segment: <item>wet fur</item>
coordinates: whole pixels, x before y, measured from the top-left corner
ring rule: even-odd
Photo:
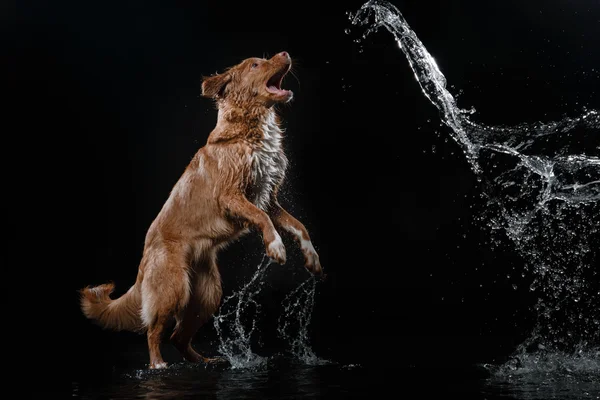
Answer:
[[[285,74],[292,64],[288,54],[283,51],[270,59],[250,58],[220,74],[203,78],[202,94],[215,100],[218,110],[217,124],[209,136],[206,145],[197,152],[172,190],[168,199],[148,230],[135,284],[123,296],[114,300],[110,298],[114,285],[108,284],[81,289],[81,308],[85,316],[107,329],[146,332],[150,358],[150,368],[166,367],[159,348],[164,331],[172,320],[177,321],[170,340],[186,359],[193,362],[208,361],[190,346],[195,333],[218,309],[222,296],[221,279],[217,262],[218,250],[254,227],[262,234],[268,257],[281,264],[286,262],[286,252],[278,230],[286,230],[295,237],[305,256],[305,266],[315,274],[323,274],[319,259],[305,227],[281,207],[277,200],[278,189],[285,177],[287,159],[282,148],[282,133],[274,105],[291,101],[292,93],[288,91],[268,92],[265,82],[277,74]]]

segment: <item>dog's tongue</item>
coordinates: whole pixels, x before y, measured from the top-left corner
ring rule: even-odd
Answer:
[[[268,86],[268,90],[273,93],[278,94],[282,94],[287,93],[287,90],[281,89],[273,85],[269,85],[271,86]]]

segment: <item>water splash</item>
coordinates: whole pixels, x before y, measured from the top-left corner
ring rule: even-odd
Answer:
[[[502,365],[483,365],[492,373],[487,386],[496,392],[500,391],[515,398],[531,400],[562,399],[566,400],[593,399],[600,399],[600,387],[597,380],[600,375],[600,351],[579,349],[571,353],[567,353],[559,351],[548,351],[542,347],[534,353],[522,354],[513,358],[508,362]]]
[[[218,351],[230,362],[233,369],[242,368],[256,369],[266,366],[269,358],[258,355],[252,349],[252,340],[259,320],[261,305],[257,299],[266,282],[265,278],[268,268],[272,264],[272,260],[264,256],[256,271],[247,284],[243,288],[226,298],[214,318],[214,324],[220,343]],[[288,294],[282,302],[283,309],[278,321],[277,332],[282,339],[290,345],[292,357],[304,364],[311,365],[318,365],[328,363],[316,356],[309,344],[308,330],[314,306],[317,281],[312,275]]]
[[[256,271],[247,284],[240,290],[225,298],[218,312],[214,318],[214,325],[220,342],[219,351],[230,363],[233,368],[256,368],[266,365],[267,359],[253,352],[251,346],[252,336],[255,330],[261,305],[254,299],[260,292],[264,284],[264,277],[272,260],[264,256]],[[246,327],[248,321],[251,328]]]
[[[551,155],[541,148],[548,140],[556,140],[575,130],[597,138],[600,128],[600,113],[595,110],[585,110],[581,116],[549,122],[525,123],[513,126],[488,126],[472,121],[473,110],[460,109],[447,87],[446,79],[432,57],[396,7],[382,0],[366,2],[355,14],[348,14],[353,25],[366,27],[363,38],[383,27],[391,33],[406,57],[423,93],[439,111],[442,122],[450,128],[449,134],[460,147],[483,189],[482,197],[486,204],[482,220],[496,236],[500,231],[504,236],[495,240],[509,239],[524,261],[526,270],[533,276],[530,290],[539,295],[535,308],[537,323],[529,339],[517,348],[513,364],[497,371],[505,372],[516,365],[538,365],[542,361],[563,365],[580,361],[583,353],[589,362],[581,364],[591,371],[597,371],[600,360],[598,349],[600,341],[600,279],[598,275],[598,244],[600,240],[600,158],[595,154],[573,154],[567,146],[561,146]],[[554,357],[541,356],[541,351]]]
[[[282,339],[290,344],[290,352],[296,360],[308,365],[321,365],[329,362],[318,358],[310,347],[308,330],[315,300],[315,296],[317,281],[315,277],[311,276],[286,296],[282,303],[283,311],[278,320],[278,334]]]

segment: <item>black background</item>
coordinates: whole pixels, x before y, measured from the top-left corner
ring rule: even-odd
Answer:
[[[286,49],[294,60],[294,76],[288,75],[284,86],[296,92],[294,102],[280,109],[286,131],[285,145],[291,164],[282,203],[308,227],[329,279],[319,284],[311,328],[313,349],[322,357],[357,363],[444,364],[503,361],[536,323],[530,308],[535,299],[528,291],[528,276],[518,280],[524,263],[509,246],[492,247],[484,224],[473,222],[481,211],[480,188],[462,153],[419,88],[404,56],[387,32],[378,32],[359,44],[353,42],[363,31],[350,25],[345,11],[356,11],[363,2],[263,2],[128,1],[114,2],[24,2],[17,11],[17,45],[9,77],[16,76],[18,123],[6,132],[4,150],[9,237],[10,267],[26,273],[25,279],[11,285],[22,302],[38,357],[69,367],[63,378],[94,371],[107,371],[119,363],[146,364],[145,336],[101,331],[79,313],[77,289],[114,280],[118,296],[134,282],[146,231],[192,156],[203,145],[217,118],[213,103],[199,96],[201,78],[253,56],[269,56]],[[598,109],[600,12],[599,2],[541,1],[435,1],[394,1],[438,63],[462,108],[477,107],[475,119],[491,124],[545,121],[579,114],[583,106]],[[282,297],[307,276],[295,244],[288,239],[288,264],[272,267],[263,299],[263,335],[269,339]],[[240,288],[260,261],[263,247],[255,233],[226,249],[220,256],[226,295]],[[216,352],[212,324],[197,334],[198,346]],[[131,348],[142,349],[134,361],[123,355]],[[178,354],[168,352],[167,361],[179,361]]]

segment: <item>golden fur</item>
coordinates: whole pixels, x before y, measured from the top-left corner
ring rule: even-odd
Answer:
[[[151,368],[166,368],[159,349],[162,333],[173,317],[177,321],[170,340],[188,361],[208,361],[191,347],[191,340],[195,333],[218,310],[222,294],[220,273],[216,262],[218,250],[254,226],[261,232],[268,256],[279,264],[286,263],[286,251],[277,229],[286,230],[296,236],[305,257],[305,266],[313,273],[323,275],[319,259],[305,227],[281,207],[277,200],[277,191],[284,178],[287,160],[281,146],[281,132],[274,105],[290,101],[293,95],[291,91],[280,89],[281,81],[291,66],[291,59],[285,51],[269,59],[249,58],[220,74],[203,78],[202,95],[214,99],[218,107],[218,120],[205,145],[197,152],[172,190],[168,199],[148,230],[136,281],[126,294],[113,301],[109,296],[114,288],[113,283],[81,289],[81,308],[84,314],[104,328],[147,332]]]

